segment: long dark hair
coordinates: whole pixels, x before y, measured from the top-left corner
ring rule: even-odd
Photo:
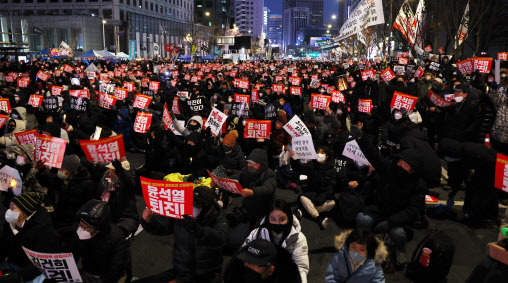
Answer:
[[[272,231],[269,220],[270,216],[270,213],[275,210],[279,210],[283,212],[287,215],[288,224],[289,228],[285,231],[283,233],[281,241],[282,242],[286,239],[290,232],[293,225],[293,216],[292,211],[289,205],[283,200],[279,199],[275,199],[272,203],[268,212],[265,217],[265,222],[261,226],[260,228],[266,228],[270,233],[270,240],[272,236]],[[260,229],[258,231],[258,233],[262,230]]]
[[[375,257],[377,247],[379,245],[373,233],[369,232],[365,230],[357,229],[355,229],[348,235],[345,242],[345,246],[349,249],[350,244],[354,242],[361,245],[366,245],[367,247],[367,257],[371,259]]]

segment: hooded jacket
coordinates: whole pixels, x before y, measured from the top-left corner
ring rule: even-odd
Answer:
[[[374,258],[367,258],[363,264],[351,274],[349,273],[351,269],[351,265],[349,257],[349,247],[345,246],[346,239],[352,231],[348,230],[335,237],[335,246],[338,251],[332,258],[332,259],[326,270],[325,277],[325,283],[341,283],[345,282],[352,283],[377,282],[380,283],[385,282],[384,275],[381,265],[386,259],[388,256],[388,252],[384,242],[376,238],[378,242],[378,246],[376,250]]]
[[[240,171],[247,167],[247,162],[244,154],[239,144],[237,142],[234,147],[230,153],[226,154],[222,145],[218,147],[218,157],[219,165],[222,165],[225,169],[229,169],[233,170]]]
[[[200,116],[196,116],[198,115],[194,116],[193,116],[187,121],[186,126],[188,126],[190,121],[193,120],[197,122],[199,126],[199,129],[195,130],[198,132],[201,132],[203,127],[203,118]],[[191,132],[188,128],[184,127],[178,123],[174,123],[174,125],[175,129],[185,137],[189,135]]]
[[[4,136],[0,137],[0,146],[7,147],[14,146],[19,144],[17,140],[14,135],[14,133],[17,133],[22,132],[26,130],[26,112],[25,108],[21,107],[17,107],[13,109],[13,113],[15,111],[20,115],[19,119],[9,118],[5,124],[6,126],[12,120],[14,120],[16,124],[15,129],[10,133],[6,133]]]
[[[290,233],[288,235],[281,244],[280,246],[288,251],[291,255],[292,260],[298,265],[299,272],[303,283],[307,283],[307,275],[309,271],[309,265],[308,248],[307,241],[305,235],[301,231],[301,227],[299,221],[296,217],[293,217],[293,222]],[[263,227],[259,227],[251,231],[250,235],[247,238],[242,246],[242,247],[253,241],[259,237],[266,240],[271,241],[268,229]],[[260,226],[261,226],[267,221],[266,217],[261,221]]]

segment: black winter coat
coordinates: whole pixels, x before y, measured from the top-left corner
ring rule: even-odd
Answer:
[[[227,221],[220,213],[217,206],[205,212],[203,210],[198,217],[197,222],[203,229],[201,233],[195,234],[187,230],[183,224],[183,221],[154,214],[150,222],[141,221],[143,227],[148,233],[159,235],[167,235],[174,234],[175,242],[173,256],[173,265],[176,277],[184,282],[193,282],[198,278],[206,278],[208,275],[211,279],[217,273],[221,272],[223,259],[222,254],[222,249],[225,244],[228,227]]]
[[[444,119],[439,132],[439,138],[450,138],[462,142],[477,142],[481,124],[480,113],[478,107],[478,103],[474,95],[469,94],[462,103],[445,108],[444,109]]]
[[[334,193],[336,189],[336,170],[333,165],[334,159],[330,157],[329,161],[324,163],[320,163],[315,160],[312,160],[307,163],[302,163],[298,160],[291,159],[291,166],[294,171],[299,174],[308,176],[307,185],[304,190],[303,195],[307,197],[317,206],[322,205],[327,200],[334,200]]]
[[[64,180],[61,192],[61,197],[59,203],[56,208],[56,221],[58,225],[69,225],[75,221],[77,211],[88,201],[95,197],[96,190],[96,186],[92,180],[88,171],[82,168],[84,170],[79,171],[77,175],[73,176],[70,180]]]
[[[238,142],[233,149],[229,154],[225,154],[223,147],[221,146],[218,147],[217,154],[219,165],[221,165],[226,169],[234,170],[237,172],[242,170],[247,167],[247,162],[244,154]]]

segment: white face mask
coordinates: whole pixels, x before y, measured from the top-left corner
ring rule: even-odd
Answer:
[[[21,156],[17,156],[16,160],[16,164],[22,166],[26,164],[27,162],[25,157]]]
[[[14,211],[10,209],[8,209],[5,214],[5,218],[7,222],[11,224],[14,224],[18,221],[20,213],[19,211]]]
[[[57,177],[61,179],[65,179],[64,180],[68,178],[69,176],[65,174],[67,173],[63,172],[65,171],[59,170],[57,174]]]
[[[395,113],[394,116],[395,119],[398,120],[402,118],[402,114],[400,113]]]
[[[462,96],[456,96],[458,97],[454,97],[455,102],[460,103],[463,101],[464,97]]]
[[[326,154],[318,153],[317,156],[317,161],[320,163],[324,163],[326,159]]]
[[[203,208],[196,208],[194,205],[193,207],[193,217],[196,218],[198,217],[202,209]]]
[[[92,237],[91,233],[86,231],[80,227],[79,226],[76,232],[80,240],[87,240],[92,238]]]

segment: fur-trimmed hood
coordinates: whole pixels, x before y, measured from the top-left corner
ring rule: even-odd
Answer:
[[[378,241],[378,246],[375,253],[374,262],[378,265],[380,265],[387,259],[388,255],[388,251],[385,245],[384,241],[376,237],[377,243]],[[347,238],[353,230],[345,230],[335,237],[335,241],[334,245],[337,250],[341,250],[343,248]]]

